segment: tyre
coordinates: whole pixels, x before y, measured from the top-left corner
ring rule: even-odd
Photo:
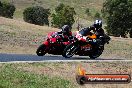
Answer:
[[[92,59],[94,59],[100,56],[102,53],[104,49],[104,46],[100,47],[92,52],[93,53],[88,56]]]
[[[36,53],[38,56],[42,56],[46,54],[46,50],[45,52],[46,46],[43,44],[39,46],[36,52]]]
[[[63,52],[62,56],[66,58],[69,58],[76,54],[76,52],[78,48],[79,47],[75,46],[72,42],[71,44],[67,45]]]

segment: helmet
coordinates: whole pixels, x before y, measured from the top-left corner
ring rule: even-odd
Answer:
[[[72,30],[71,29],[68,25],[64,25],[62,28],[62,32],[64,33],[68,33]]]
[[[97,29],[102,27],[102,21],[100,20],[95,20],[94,25],[95,28]]]

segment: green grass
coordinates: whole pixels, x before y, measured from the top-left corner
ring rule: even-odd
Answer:
[[[59,77],[49,77],[45,75],[32,73],[30,72],[23,71],[18,69],[18,67],[23,66],[30,66],[26,64],[25,65],[23,64],[3,64],[1,65],[0,74],[0,88],[73,88],[73,86],[70,81],[64,79]]]

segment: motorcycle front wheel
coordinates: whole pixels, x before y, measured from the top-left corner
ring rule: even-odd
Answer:
[[[72,44],[67,45],[63,52],[62,56],[66,58],[69,58],[76,54],[76,52],[78,48],[75,44],[71,43]]]
[[[38,56],[42,56],[46,54],[46,50],[45,52],[46,46],[43,44],[39,46],[36,52],[36,53]]]

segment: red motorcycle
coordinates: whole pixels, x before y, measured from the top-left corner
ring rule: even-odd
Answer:
[[[110,38],[108,35],[105,39],[103,36],[99,36],[101,37],[98,39],[96,34],[95,33],[91,33],[91,31],[87,37],[85,37],[87,36],[82,36],[85,34],[82,29],[81,31],[77,32],[75,36],[75,40],[74,42],[69,44],[70,45],[67,45],[63,52],[62,56],[66,58],[69,58],[73,56],[73,55],[88,56],[91,58],[95,59],[95,58],[99,57],[102,53],[104,49],[104,45],[105,43],[109,43]],[[89,43],[87,42],[87,38],[88,38]],[[103,39],[105,41],[102,41],[102,37]]]
[[[51,54],[58,55],[62,55],[62,52],[66,46],[66,45],[70,44],[70,41],[65,41],[67,42],[63,41],[63,38],[65,38],[65,39],[69,37],[62,35],[61,35],[56,32],[51,32],[49,33],[48,33],[46,41],[44,41],[42,45],[39,46],[36,52],[36,53],[38,56],[42,56],[46,54],[46,53]]]

